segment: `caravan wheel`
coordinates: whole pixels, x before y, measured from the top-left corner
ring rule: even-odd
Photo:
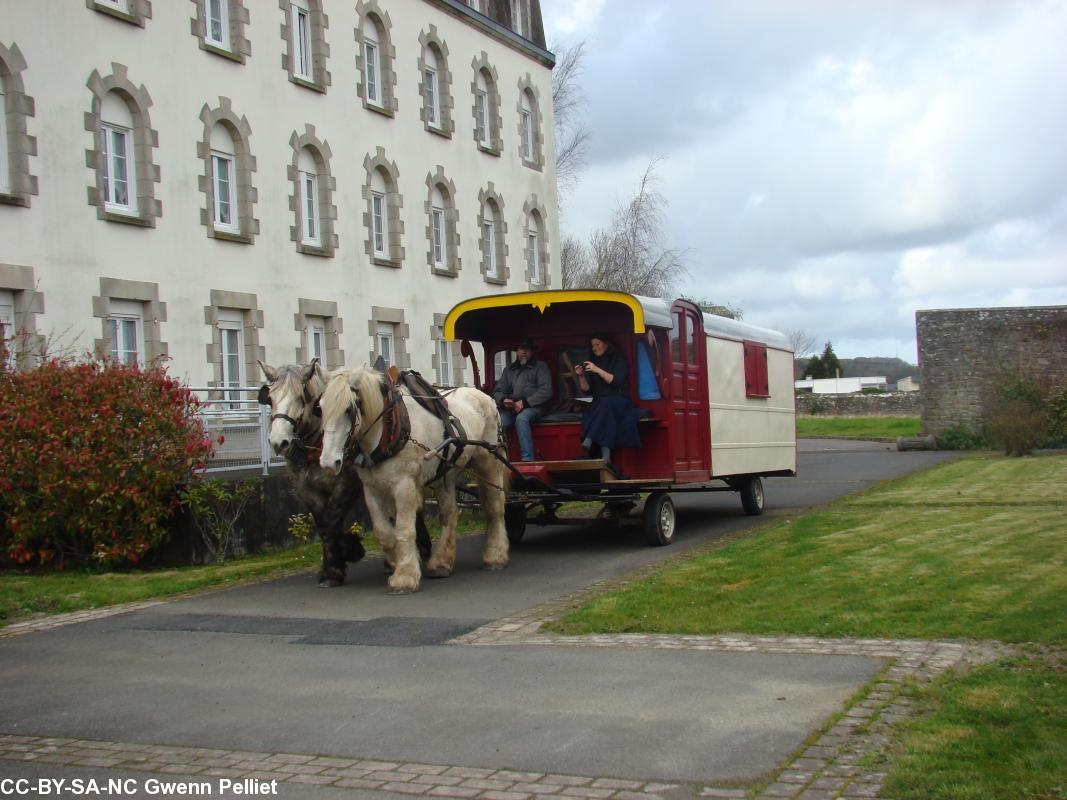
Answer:
[[[739,490],[741,497],[742,504],[746,514],[753,516],[757,516],[762,514],[764,509],[764,491],[761,478],[757,476],[751,476],[741,480]]]
[[[674,504],[667,492],[653,492],[648,497],[645,504],[643,515],[643,528],[647,544],[651,546],[663,546],[668,545],[673,541],[676,527],[676,517]]]

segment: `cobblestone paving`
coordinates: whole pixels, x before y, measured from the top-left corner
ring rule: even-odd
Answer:
[[[887,667],[866,694],[823,733],[808,743],[774,774],[770,783],[754,796],[760,799],[829,800],[879,797],[886,773],[862,767],[865,760],[881,762],[888,751],[892,726],[911,714],[911,703],[902,691],[907,682],[923,684],[956,665],[987,663],[1014,653],[1012,647],[997,642],[857,639],[831,639],[735,635],[698,636],[694,635],[616,634],[565,636],[537,633],[540,626],[577,602],[599,592],[595,586],[568,599],[563,598],[488,624],[452,641],[469,645],[558,645],[586,647],[640,648],[857,656],[887,659]],[[712,798],[744,798],[750,795],[742,788],[701,786],[699,796]]]
[[[995,642],[808,638],[735,635],[710,636],[633,634],[566,636],[538,633],[542,625],[611,588],[619,588],[675,561],[694,556],[692,550],[643,568],[621,579],[610,579],[500,619],[452,640],[449,644],[475,646],[510,645],[672,649],[861,656],[885,659],[887,667],[863,697],[778,769],[754,797],[762,799],[825,800],[879,797],[886,774],[862,765],[885,762],[892,726],[912,713],[910,701],[902,692],[906,682],[925,683],[953,666],[988,662],[1013,654],[1012,647]],[[635,800],[696,795],[709,798],[746,798],[750,792],[735,786],[691,786],[659,782],[414,763],[388,762],[314,754],[264,753],[27,736],[0,735],[0,760],[55,764],[67,767],[96,767],[187,776],[248,778],[415,795],[493,800],[529,800],[543,796],[616,800]],[[0,639],[148,608],[169,601],[150,601],[23,622],[0,629]]]

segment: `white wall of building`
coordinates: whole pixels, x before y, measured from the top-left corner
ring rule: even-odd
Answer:
[[[20,77],[36,108],[26,131],[37,139],[37,154],[28,161],[39,187],[28,208],[0,205],[0,264],[30,267],[45,306],[35,327],[63,344],[87,351],[103,333],[91,306],[103,278],[155,282],[168,314],[159,337],[168,344],[172,373],[203,386],[214,377],[205,352],[213,337],[204,315],[212,290],[255,293],[264,318],[259,337],[269,363],[292,363],[302,335],[293,328],[298,297],[336,302],[345,327],[340,339],[348,366],[365,362],[373,346],[368,326],[372,305],[404,309],[411,365],[431,377],[433,318],[468,296],[527,289],[523,206],[534,194],[546,210],[550,287],[559,288],[559,255],[550,69],[528,53],[508,45],[428,0],[379,0],[390,17],[398,107],[393,119],[365,109],[358,93],[355,0],[327,0],[330,86],[324,95],[293,84],[282,64],[286,48],[280,32],[284,14],[275,0],[244,0],[251,54],[243,65],[204,51],[189,30],[197,9],[191,0],[153,0],[151,17],[142,28],[88,8],[83,0],[0,0],[0,45],[17,45],[27,64]],[[86,150],[95,146],[83,118],[91,108],[90,73],[112,74],[112,61],[127,66],[130,81],[151,93],[151,126],[160,136],[153,156],[162,176],[154,190],[163,210],[153,229],[102,221],[86,196],[95,174],[86,164]],[[252,245],[209,239],[200,217],[206,201],[197,183],[204,170],[197,146],[203,137],[202,106],[218,107],[220,96],[229,98],[236,116],[248,118],[258,200],[252,212],[261,227]],[[332,259],[299,254],[289,236],[295,217],[289,206],[292,133],[304,134],[306,123],[331,148],[339,245]],[[365,251],[364,159],[381,147],[399,169],[405,257],[400,269],[373,265]],[[456,278],[432,275],[427,262],[427,176],[439,166],[456,187],[462,267]],[[427,132],[420,117],[419,35],[432,25],[447,45],[456,130],[450,140]],[[491,182],[504,203],[510,277],[506,287],[487,283],[480,272],[477,194]],[[480,151],[473,140],[472,61],[484,51],[499,75],[503,146],[499,158]],[[545,164],[540,172],[523,165],[519,147],[519,81],[528,74],[539,93]]]
[[[867,388],[884,390],[888,387],[885,375],[875,377],[852,377],[817,379],[809,379],[796,380],[794,384],[795,389],[808,390],[815,394],[842,394],[857,393]]]

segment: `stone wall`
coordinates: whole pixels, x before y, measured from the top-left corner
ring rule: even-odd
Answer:
[[[862,394],[818,395],[805,392],[796,394],[796,409],[798,414],[805,415],[814,414],[836,416],[918,416],[921,412],[921,392],[897,392],[877,394]]]
[[[993,388],[1004,371],[1022,370],[1039,379],[1067,380],[1067,306],[1046,307],[968,309],[917,311],[916,316],[922,395],[922,431],[936,435],[959,424],[972,427],[980,425]]]

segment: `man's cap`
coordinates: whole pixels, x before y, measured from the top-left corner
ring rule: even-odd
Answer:
[[[536,350],[537,347],[533,340],[529,337],[524,337],[520,339],[516,345],[516,349],[522,348],[523,349]]]

